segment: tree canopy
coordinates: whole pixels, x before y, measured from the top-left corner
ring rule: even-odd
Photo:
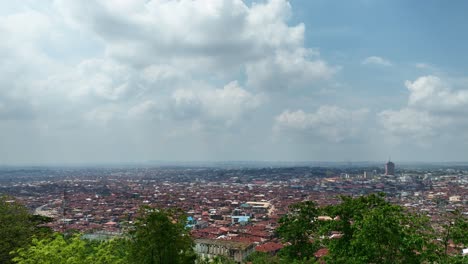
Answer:
[[[193,248],[193,241],[188,231],[185,227],[187,218],[186,215],[179,210],[170,210],[156,209],[148,207],[143,207],[140,211],[141,216],[138,219],[135,225],[135,229],[131,234],[131,258],[135,263],[146,264],[172,263],[176,264],[181,263],[193,263],[196,257]]]
[[[33,239],[31,246],[17,249],[14,261],[19,264],[50,263],[79,264],[84,263],[111,264],[136,263],[140,264],[175,263],[194,263],[195,257],[193,250],[193,242],[185,226],[186,215],[176,210],[165,210],[143,207],[140,212],[140,216],[135,224],[134,230],[127,236],[106,241],[91,241],[83,239],[80,233],[70,236],[58,234],[51,238]]]
[[[427,217],[414,214],[404,211],[402,207],[388,203],[382,195],[372,195],[353,198],[343,196],[341,204],[324,208],[323,212],[337,219],[323,224],[324,231],[339,231],[343,236],[339,239],[329,239],[326,244],[330,251],[328,259],[336,263],[420,263],[424,260],[430,260],[435,252],[430,249],[434,239],[432,236],[433,232]]]
[[[284,216],[280,222],[281,226],[277,230],[279,235],[288,245],[279,252],[285,256],[295,259],[311,259],[318,248],[328,248],[328,254],[323,259],[330,263],[418,263],[440,261],[440,247],[436,241],[436,234],[431,226],[429,219],[425,216],[409,212],[400,206],[392,204],[386,201],[384,195],[371,194],[371,195],[354,198],[346,196],[341,196],[342,203],[321,208],[316,207],[314,203],[309,201],[296,204],[290,207],[290,213]],[[461,238],[468,234],[460,228],[467,221],[462,218],[458,218],[455,230],[463,234],[456,233],[454,236]]]
[[[316,220],[320,212],[315,203],[311,201],[301,202],[290,206],[290,213],[281,218],[279,222],[280,225],[276,232],[282,237],[284,241],[288,242],[290,245],[281,250],[281,254],[283,257],[291,260],[296,259],[314,259],[314,254],[320,247],[320,243],[316,243],[319,239],[319,227],[316,223]]]
[[[0,196],[0,263],[12,263],[12,259],[15,255],[10,253],[15,251],[19,248],[28,246],[33,237],[46,237],[51,234],[50,229],[37,226],[50,220],[48,218],[37,216],[33,216],[29,213],[27,208],[13,198],[5,196]]]
[[[72,264],[83,264],[87,263],[102,264],[121,264],[128,263],[126,256],[126,241],[122,239],[115,239],[107,241],[94,243],[83,239],[79,233],[69,237],[57,233],[53,238],[45,239],[33,239],[32,246],[25,248],[19,248],[17,256],[12,260],[19,264],[55,263]]]

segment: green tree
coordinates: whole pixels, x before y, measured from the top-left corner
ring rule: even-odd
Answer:
[[[459,210],[453,211],[455,212],[450,212],[447,216],[446,223],[442,225],[442,232],[438,235],[441,239],[443,246],[443,250],[441,256],[441,260],[446,263],[463,263],[463,258],[459,256],[450,256],[448,253],[448,249],[450,241],[451,240],[456,244],[468,245],[468,221],[466,216],[462,214]],[[466,258],[464,262],[468,262]]]
[[[128,251],[129,245],[129,241],[124,238],[115,238],[110,240],[98,242],[96,246],[92,248],[93,253],[87,257],[87,263],[104,264],[125,264],[129,262],[128,258],[129,250]]]
[[[208,258],[197,257],[195,263],[200,264],[238,264],[234,260],[225,256],[216,256],[212,259]]]
[[[355,198],[343,196],[341,204],[324,208],[324,212],[337,220],[322,223],[321,233],[326,236],[333,231],[342,233],[342,237],[338,239],[330,239],[326,241],[329,252],[327,260],[334,263],[421,263],[425,261],[435,260],[434,233],[427,217],[409,213],[399,206],[391,204],[384,199],[384,194],[372,195]]]
[[[314,253],[320,248],[319,227],[316,220],[319,215],[319,210],[314,202],[310,201],[294,204],[289,207],[290,212],[279,220],[280,225],[277,232],[284,242],[290,243],[279,252],[282,258],[293,260],[296,259],[314,259]]]
[[[43,226],[43,224],[48,223],[53,221],[54,219],[50,217],[39,215],[30,215],[29,217],[32,224],[34,228],[33,237],[40,239],[49,238],[53,237],[55,235],[54,234],[53,230],[49,227]]]
[[[193,248],[193,242],[185,226],[187,217],[179,210],[171,210],[155,209],[147,207],[143,207],[140,211],[140,216],[136,222],[135,226],[135,230],[131,232],[131,258],[135,263],[146,264],[172,263],[176,264],[181,263],[193,263],[196,257]]]
[[[122,264],[127,263],[125,247],[127,242],[122,239],[117,239],[101,242],[92,242],[82,239],[80,233],[67,238],[62,235],[57,233],[54,237],[50,238],[40,239],[34,238],[31,246],[24,248],[17,249],[17,255],[12,261],[21,264],[45,264],[49,263],[66,264],[83,264],[87,263],[100,264]]]
[[[253,263],[251,264],[280,264],[280,258],[276,256],[273,256],[267,253],[261,252],[255,252],[248,256],[247,260],[251,262]]]
[[[0,263],[12,263],[12,259],[15,255],[9,253],[21,247],[27,246],[30,242],[35,230],[35,222],[31,220],[30,214],[26,208],[11,197],[1,196],[0,199]]]
[[[325,259],[328,263],[422,263],[426,261],[435,261],[437,258],[434,232],[427,217],[409,213],[399,206],[388,203],[382,194],[374,194],[355,198],[342,195],[340,204],[317,209],[314,203],[309,201],[296,204],[290,207],[291,212],[280,220],[280,225],[278,233],[282,239],[291,244],[280,251],[280,255],[291,260],[313,260],[315,252],[322,247],[328,248],[329,252]],[[334,219],[327,221],[318,220],[318,215],[326,215]],[[339,239],[330,235],[334,233],[340,234]]]
[[[84,262],[87,256],[86,251],[86,243],[78,235],[74,236],[67,241],[61,234],[56,234],[53,239],[43,239],[41,240],[34,238],[31,246],[26,248],[22,248],[17,251],[18,255],[14,259],[15,262],[21,264],[31,264],[36,263],[40,264],[44,263],[77,264],[85,263]]]

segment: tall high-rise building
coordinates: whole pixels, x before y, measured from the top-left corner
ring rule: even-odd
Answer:
[[[395,164],[389,160],[385,165],[385,175],[395,175]]]

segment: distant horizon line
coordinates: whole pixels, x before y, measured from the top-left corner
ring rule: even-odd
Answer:
[[[0,163],[0,168],[3,167],[67,167],[106,166],[169,166],[192,165],[218,165],[216,166],[225,165],[303,165],[326,165],[350,165],[367,164],[371,165],[384,164],[389,160],[369,161],[371,160],[351,161],[302,161],[272,160],[222,160],[218,161],[202,160],[151,160],[147,161],[129,161],[89,162],[35,162],[13,163]],[[431,164],[438,165],[448,164],[453,165],[468,165],[468,161],[414,161],[392,160],[392,163],[406,165],[416,165],[420,164],[429,165]]]

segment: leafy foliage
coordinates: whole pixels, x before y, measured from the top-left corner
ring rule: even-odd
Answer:
[[[185,227],[185,215],[179,211],[173,210],[157,210],[146,207],[141,210],[141,215],[136,223],[135,228],[131,233],[129,239],[115,239],[103,242],[90,241],[82,239],[81,234],[75,234],[69,237],[61,234],[56,234],[52,237],[34,238],[31,245],[27,247],[16,249],[15,253],[14,262],[22,264],[43,263],[64,263],[68,264],[91,263],[103,264],[144,263],[193,263],[195,260],[195,255],[193,251],[193,242]]]
[[[449,213],[446,217],[446,223],[442,225],[443,230],[439,234],[441,241],[443,245],[443,249],[440,259],[445,263],[463,263],[463,258],[455,256],[451,256],[448,252],[448,248],[450,241],[454,242],[456,244],[462,244],[466,246],[468,245],[468,222],[467,217],[462,214],[459,210]],[[466,258],[464,262],[467,262]]]
[[[22,248],[18,250],[18,255],[13,259],[16,263],[23,264],[46,263],[81,264],[87,263],[106,264],[110,264],[114,263],[119,264],[127,263],[125,247],[125,240],[120,239],[116,239],[108,241],[95,243],[82,239],[78,233],[69,238],[67,238],[60,234],[55,234],[55,237],[50,239],[33,239],[32,245],[27,248]]]
[[[280,226],[276,231],[283,240],[289,243],[289,245],[283,248],[280,252],[283,258],[292,259],[303,259],[314,258],[314,253],[320,248],[319,241],[319,232],[318,234],[319,227],[316,220],[319,215],[319,210],[314,202],[310,201],[296,204],[290,206],[290,213],[281,218],[279,222]]]
[[[155,209],[147,207],[143,207],[141,211],[141,216],[136,223],[135,229],[131,234],[131,259],[137,263],[145,264],[162,263],[193,263],[196,257],[193,248],[193,242],[188,232],[185,228],[186,216],[180,210],[169,210]]]
[[[428,251],[432,239],[431,235],[432,231],[427,218],[405,212],[402,207],[386,202],[383,196],[374,194],[353,199],[349,197],[342,197],[342,204],[327,207],[323,210],[329,213],[331,217],[339,217],[339,220],[330,222],[325,230],[341,232],[344,236],[340,239],[330,239],[328,245],[330,252],[328,259],[336,263],[367,263],[371,262],[384,263],[420,263],[433,253]]]
[[[325,261],[332,263],[422,263],[426,261],[433,261],[437,259],[437,251],[436,246],[433,242],[435,237],[427,217],[409,213],[399,206],[390,204],[385,200],[383,195],[372,195],[355,198],[342,196],[342,203],[318,209],[312,202],[302,202],[291,207],[292,212],[281,219],[278,234],[291,245],[280,250],[281,255],[294,259],[312,258],[315,251],[321,246],[330,249]],[[327,221],[318,220],[318,215],[325,215],[335,219]],[[331,234],[339,234],[338,238],[331,236]]]
[[[460,211],[456,211],[452,213],[452,217],[450,218],[450,222],[449,226],[450,230],[450,235],[449,237],[456,243],[460,243],[466,245],[468,245],[468,222],[467,217],[463,215]]]
[[[309,264],[316,263],[315,259],[308,258],[300,259],[299,258],[293,259],[291,257],[285,256],[272,255],[262,252],[254,252],[246,259],[249,261],[253,264]]]
[[[217,256],[212,259],[207,258],[197,257],[195,263],[200,264],[236,264],[237,262],[225,256]]]
[[[27,208],[12,198],[5,196],[0,196],[0,263],[12,263],[12,259],[15,255],[9,253],[16,251],[18,248],[28,246],[34,236],[39,237],[48,237],[51,233],[50,229],[37,227],[38,225],[51,220],[47,218],[37,216],[31,216],[28,211]]]
[[[275,256],[270,256],[272,255],[262,252],[254,252],[246,259],[254,264],[279,264],[280,259],[279,258]]]
[[[128,263],[128,253],[129,241],[124,238],[120,238],[114,239],[108,241],[100,242],[93,249],[93,254],[87,258],[87,263],[106,264],[123,264]]]

